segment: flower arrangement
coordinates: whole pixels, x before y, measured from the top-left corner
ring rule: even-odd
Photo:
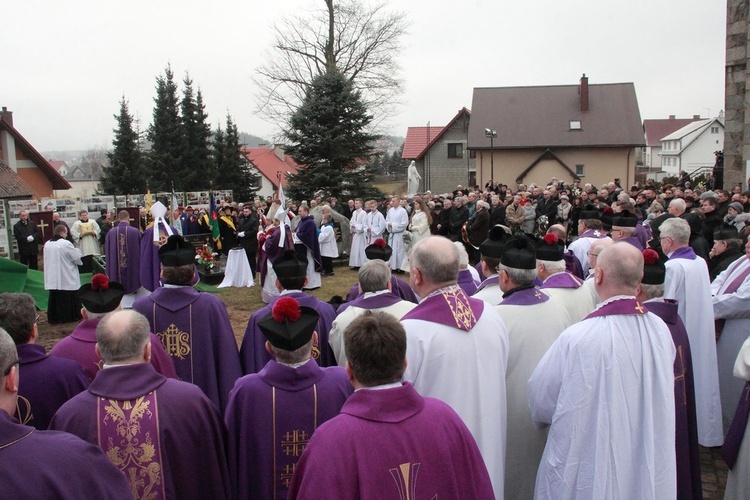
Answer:
[[[212,248],[205,244],[200,248],[196,249],[196,257],[195,257],[197,264],[203,267],[205,271],[210,272],[216,268],[217,266],[215,258],[219,255],[214,252]]]

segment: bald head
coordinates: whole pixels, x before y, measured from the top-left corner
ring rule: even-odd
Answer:
[[[598,256],[604,249],[614,244],[614,241],[608,238],[602,238],[600,239],[595,239],[591,245],[588,253],[589,259],[590,268],[593,269],[597,266]]]
[[[421,280],[431,288],[435,289],[456,283],[459,269],[459,256],[456,248],[449,239],[441,236],[430,236],[419,241],[412,249],[409,256],[411,269],[418,269]]]
[[[143,354],[146,346],[149,341],[150,327],[144,316],[132,310],[125,310],[112,313],[106,316],[98,323],[96,331],[97,339],[97,346],[100,354],[105,363],[132,362],[144,362]]]
[[[565,228],[562,224],[554,224],[547,229],[547,234],[555,234],[561,242],[567,242],[567,232]]]
[[[635,246],[624,243],[615,243],[604,249],[599,254],[595,274],[595,289],[603,301],[617,295],[635,295],[643,275],[643,255]]]

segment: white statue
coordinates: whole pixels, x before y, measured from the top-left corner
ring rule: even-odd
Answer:
[[[416,164],[414,160],[412,160],[408,168],[408,194],[410,197],[414,195],[418,192],[420,182],[422,178],[419,173],[417,169]]]

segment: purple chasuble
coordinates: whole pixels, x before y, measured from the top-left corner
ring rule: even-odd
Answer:
[[[328,341],[328,335],[336,316],[336,312],[331,305],[303,292],[296,291],[290,293],[286,293],[280,297],[291,297],[297,300],[300,305],[315,309],[319,315],[316,331],[318,335],[318,342],[313,345],[312,357],[321,367],[333,366],[337,365]],[[279,296],[267,305],[252,314],[247,326],[240,350],[240,357],[243,373],[248,374],[259,372],[272,358],[265,348],[266,338],[256,324],[272,311],[273,305]]]
[[[267,272],[267,265],[272,262],[286,250],[293,248],[293,240],[291,230],[288,225],[284,225],[286,233],[283,247],[279,247],[281,234],[278,227],[270,234],[268,234],[263,245],[260,246],[258,261],[258,266],[261,276],[261,286],[265,285],[265,280]]]
[[[64,403],[87,388],[89,384],[89,380],[84,371],[77,363],[71,360],[51,357],[47,356],[43,346],[35,344],[23,344],[16,346],[20,364],[20,377],[16,412],[15,416],[21,424],[35,427],[41,430],[47,429],[54,414]]]
[[[359,389],[345,403],[340,414],[323,425],[316,431],[297,465],[289,492],[288,499],[351,498],[409,498],[482,499],[495,498],[486,467],[473,437],[458,415],[445,403],[436,399],[423,397],[416,392],[410,383],[406,382],[402,386],[380,390]]]
[[[645,315],[648,311],[643,305],[634,298],[621,298],[602,305],[585,317],[584,320],[597,317],[601,317],[613,315],[630,315],[634,314],[639,315]]]
[[[337,311],[337,315],[341,314],[346,309],[349,307],[357,307],[363,309],[377,309],[391,306],[404,300],[392,293],[382,293],[377,295],[366,297],[363,294],[350,302],[347,302],[340,305]]]
[[[460,287],[452,286],[435,295],[431,295],[424,299],[413,309],[404,316],[401,320],[414,319],[437,323],[469,332],[476,324],[483,311],[485,302],[479,299],[468,297]]]
[[[312,359],[296,369],[271,360],[259,373],[248,375],[238,380],[231,394],[225,417],[229,437],[228,442],[230,469],[233,484],[237,485],[237,497],[244,499],[284,499],[296,465],[310,438],[320,425],[336,416],[347,399],[353,391],[345,370],[340,367],[321,368]]]
[[[309,215],[301,218],[296,229],[296,235],[299,240],[311,253],[312,257],[315,262],[315,272],[322,272],[322,261],[316,226],[313,215]]]
[[[642,252],[645,248],[643,244],[640,239],[635,236],[634,236],[623,238],[617,241],[622,242],[624,242],[630,244]]]
[[[138,299],[133,306],[134,310],[144,315],[148,320],[152,330],[160,340],[166,352],[172,359],[179,379],[198,385],[209,399],[223,412],[228,400],[228,395],[235,382],[242,374],[234,335],[225,306],[220,299],[208,293],[201,293],[191,287],[159,288],[148,296]]]
[[[419,302],[416,295],[407,282],[392,275],[390,280],[392,285],[391,292],[404,300],[417,304]],[[347,302],[351,301],[363,295],[359,289],[358,283],[355,283],[350,289],[346,297]]]
[[[127,295],[136,292],[141,286],[140,270],[141,254],[141,235],[139,230],[133,227],[127,222],[123,221],[108,232],[105,241],[106,273],[110,280],[122,284]]]
[[[577,289],[583,284],[582,280],[565,271],[553,275],[547,278],[540,286],[541,289],[554,288],[564,288]]]
[[[57,343],[50,352],[51,357],[67,358],[77,362],[83,369],[90,380],[94,379],[104,363],[95,351],[96,339],[96,328],[101,318],[84,319],[70,335]],[[178,378],[171,357],[167,355],[159,339],[152,332],[150,336],[151,344],[151,363],[157,372],[169,378]]]
[[[477,283],[475,282],[471,273],[468,269],[460,269],[459,272],[457,282],[458,286],[469,296],[473,295],[477,290]]]
[[[722,446],[720,453],[725,460],[729,468],[732,469],[736,462],[750,416],[750,381],[747,381],[742,391],[735,414]]]
[[[66,431],[102,448],[113,463],[129,479],[134,498],[170,499],[177,498],[231,498],[231,491],[225,449],[225,429],[218,410],[194,385],[163,377],[147,362],[103,369],[92,383],[88,390],[70,401],[59,410],[51,424],[52,429]]]
[[[145,230],[141,238],[140,263],[141,264],[140,277],[141,285],[148,290],[152,292],[160,287],[160,282],[161,264],[158,255],[158,250],[167,240],[169,235],[160,223],[159,228],[160,236],[157,242],[153,242],[153,226]],[[173,234],[178,234],[176,229],[172,227]]]
[[[675,378],[676,452],[677,478],[677,498],[682,499],[702,498],[702,493],[694,386],[694,381],[691,352],[688,337],[683,323],[678,314],[677,301],[666,299],[662,301],[650,301],[643,304],[648,310],[662,319],[668,325],[676,350],[674,369]]]
[[[584,279],[583,273],[583,269],[579,260],[571,250],[569,250],[563,254],[563,260],[565,261],[566,271],[575,276],[581,279]]]
[[[549,296],[542,292],[532,285],[529,285],[524,287],[520,287],[510,291],[505,294],[503,300],[497,305],[517,305],[524,306],[533,305],[545,302],[549,300]]]
[[[650,236],[642,224],[642,219],[639,219],[634,236],[638,240],[640,248],[643,249],[647,248],[648,241],[650,238]]]
[[[5,411],[0,410],[0,463],[5,464],[0,469],[0,482],[3,498],[15,499],[68,498],[82,498],[131,500],[132,496],[128,481],[104,454],[100,448],[66,432],[40,430],[14,422]]]
[[[694,250],[689,246],[678,249],[669,256],[669,259],[680,259],[694,260],[696,257]]]

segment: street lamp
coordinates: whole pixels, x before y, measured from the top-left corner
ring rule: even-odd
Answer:
[[[485,137],[490,138],[491,144],[491,180],[494,184],[495,181],[494,170],[494,140],[497,136],[497,131],[492,129],[486,128],[485,131]]]

